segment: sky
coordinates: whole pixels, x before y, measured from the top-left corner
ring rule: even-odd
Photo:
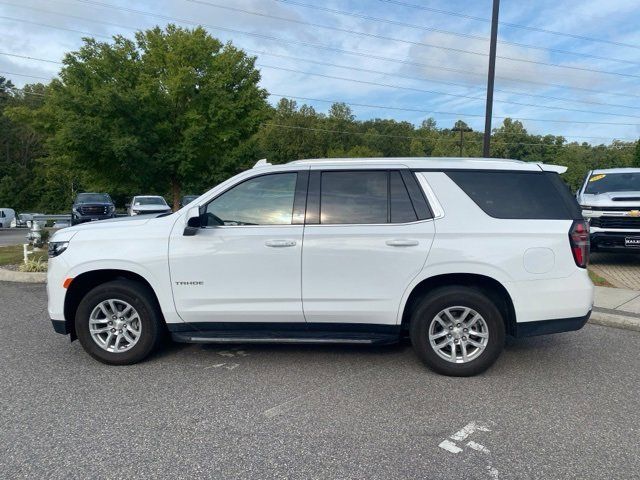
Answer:
[[[189,28],[201,23],[214,36],[255,54],[262,76],[261,85],[271,93],[270,102],[275,104],[283,95],[314,106],[319,112],[326,112],[333,101],[349,103],[357,119],[384,118],[409,121],[417,125],[433,116],[440,127],[450,127],[460,118],[475,130],[483,131],[492,0],[365,0],[233,0],[0,0],[0,74],[19,86],[56,77],[64,53],[78,49],[87,35],[106,42],[115,33],[131,37],[134,31],[172,22]],[[640,11],[637,0],[535,0],[501,0],[492,127],[499,126],[505,116],[521,120],[530,133],[563,135],[570,141],[608,144],[615,139],[630,141],[640,138]],[[34,57],[51,62],[22,58],[11,55]]]

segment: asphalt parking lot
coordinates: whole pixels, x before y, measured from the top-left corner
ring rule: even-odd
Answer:
[[[569,478],[638,478],[640,459],[639,333],[589,325],[579,332],[509,341],[505,353],[491,370],[479,377],[460,379],[437,376],[422,366],[407,345],[387,347],[356,347],[172,345],[141,365],[111,368],[91,360],[77,343],[53,332],[46,314],[46,297],[43,285],[0,283],[0,367],[3,373],[0,394],[0,469],[3,478],[318,478],[418,478],[422,479]]]

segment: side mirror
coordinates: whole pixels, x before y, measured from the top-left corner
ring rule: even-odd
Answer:
[[[187,224],[183,232],[183,236],[195,236],[202,225],[200,214],[199,207],[196,207],[189,210],[187,214]]]

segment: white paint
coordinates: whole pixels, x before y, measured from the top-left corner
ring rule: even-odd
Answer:
[[[439,447],[451,453],[457,454],[462,452],[465,450],[450,440],[463,441],[475,432],[488,432],[492,431],[486,426],[475,422],[471,422],[449,437],[452,440],[446,439],[439,444]],[[473,450],[489,456],[491,451],[485,446],[474,441],[470,440],[466,444],[465,446]],[[491,479],[498,480],[499,476],[498,470],[489,463],[485,468]]]
[[[454,443],[448,440],[443,440],[439,445],[439,447],[452,453],[456,454],[462,452],[462,449],[459,447]]]
[[[466,445],[474,450],[487,454],[490,454],[490,450],[484,446],[478,443],[473,441],[469,441]]]
[[[490,430],[489,428],[483,425],[480,425],[475,422],[471,422],[450,437],[452,440],[461,441],[465,440],[468,436],[477,431],[489,432]]]
[[[228,351],[221,351],[216,353],[218,354],[218,355],[226,357],[233,357],[236,355],[232,352]]]
[[[494,467],[490,465],[489,465],[485,468],[487,468],[489,474],[492,479],[497,480],[499,479],[499,474],[498,470]]]
[[[222,364],[214,364],[207,367],[204,368],[206,369],[215,368],[219,368],[225,365],[225,363],[220,363]]]

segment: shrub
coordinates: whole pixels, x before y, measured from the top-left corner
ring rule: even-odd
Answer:
[[[21,264],[19,267],[19,271],[24,272],[29,272],[33,273],[38,272],[47,272],[47,262],[40,259],[30,259],[25,263]]]

